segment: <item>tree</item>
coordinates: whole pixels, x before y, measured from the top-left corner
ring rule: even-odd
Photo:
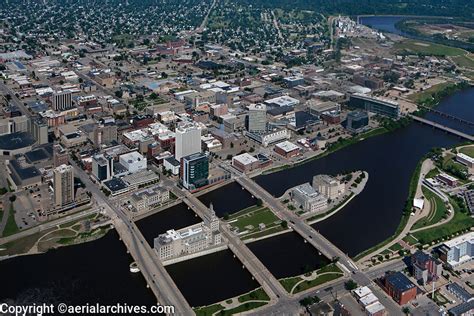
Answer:
[[[281,226],[283,229],[287,229],[288,228],[288,224],[287,221],[283,221],[281,222]]]
[[[344,283],[344,286],[346,290],[351,291],[357,288],[358,286],[358,284],[354,281],[352,279],[348,280],[348,281]]]
[[[229,212],[228,214],[227,212],[223,214],[223,216],[224,220],[228,220],[230,216],[229,217]]]
[[[14,202],[16,201],[16,195],[13,195],[9,197],[9,201],[13,203]]]
[[[256,202],[256,205],[260,207],[261,206],[263,205],[263,201],[262,200],[258,198]]]
[[[409,307],[405,306],[404,308],[403,306],[402,312],[407,315],[410,314],[410,310]]]

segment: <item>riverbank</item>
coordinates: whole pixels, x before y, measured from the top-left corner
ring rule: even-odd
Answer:
[[[343,139],[332,144],[322,153],[305,159],[296,163],[291,164],[287,164],[274,168],[269,169],[262,172],[261,175],[268,175],[280,171],[291,168],[300,166],[312,161],[322,158],[331,154],[339,150],[367,139],[373,137],[381,135],[392,131],[391,129],[384,127],[379,127],[364,133],[358,135],[348,139]]]
[[[108,221],[103,218],[99,213],[94,213],[75,220],[46,229],[40,231],[5,243],[1,245],[0,256],[3,259],[9,259],[16,256],[23,255],[31,255],[44,253],[49,250],[67,246],[71,246],[93,241],[103,237],[113,228]]]

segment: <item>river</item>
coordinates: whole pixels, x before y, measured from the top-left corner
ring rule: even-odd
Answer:
[[[279,196],[288,188],[311,180],[313,175],[322,173],[335,174],[352,170],[366,170],[369,174],[369,180],[364,191],[350,202],[343,210],[314,227],[345,252],[352,256],[384,240],[393,234],[399,223],[408,192],[408,184],[417,163],[432,147],[451,146],[461,141],[456,137],[426,126],[413,123],[407,127],[388,134],[373,137],[324,157],[294,168],[267,175],[257,176],[256,181],[275,196]],[[105,304],[125,301],[129,304],[154,304],[155,300],[152,293],[146,288],[142,275],[130,273],[128,266],[131,260],[116,232],[109,232],[104,238],[85,244],[57,249],[39,255],[18,257],[0,262],[0,277],[4,285],[0,289],[0,301],[7,299],[23,302],[65,301],[74,304],[101,302]],[[166,267],[191,305],[203,305],[250,290],[257,285],[228,250],[200,258]],[[316,250],[309,250],[299,237],[291,233],[248,245],[277,277],[288,276],[301,272],[307,263],[314,268],[323,263],[324,259],[318,257]],[[177,228],[194,223],[196,219],[183,204],[140,221],[139,225],[149,242],[158,234],[170,228]],[[230,213],[253,204],[255,200],[237,185],[233,184],[211,192],[199,198],[203,201],[213,201],[217,207],[219,214]],[[444,99],[438,109],[474,122],[474,89],[471,88]],[[289,264],[293,257],[298,259],[293,264]],[[438,122],[445,119],[434,117]]]

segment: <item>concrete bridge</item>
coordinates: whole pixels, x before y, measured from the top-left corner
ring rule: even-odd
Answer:
[[[470,141],[474,141],[474,136],[462,132],[448,127],[444,125],[438,123],[413,115],[409,114],[408,116],[414,120],[433,127],[439,129]]]
[[[466,125],[473,126],[474,126],[474,122],[469,121],[443,112],[437,110],[432,108],[420,105],[418,107],[436,114],[441,116],[461,123]]]
[[[242,263],[270,297],[272,301],[284,299],[282,300],[289,299],[289,296],[281,284],[270,272],[265,266],[253,253],[239,237],[235,235],[225,223],[221,223],[220,228],[221,233],[228,243],[228,247]],[[174,194],[179,197],[182,197],[184,202],[202,218],[209,208],[189,192],[180,190],[176,187],[171,188]]]

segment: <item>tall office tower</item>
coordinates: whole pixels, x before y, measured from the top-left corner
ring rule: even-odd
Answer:
[[[199,127],[196,123],[188,122],[189,123],[182,124],[177,127],[175,131],[176,136],[175,139],[175,157],[177,161],[180,161],[182,157],[190,155],[201,152],[201,131]]]
[[[65,91],[57,91],[53,93],[52,98],[52,106],[53,110],[58,111],[66,110],[71,108],[73,107],[72,102],[72,92],[68,90],[63,90]]]
[[[266,112],[266,105],[262,104],[251,104],[248,108],[248,114],[246,122],[246,127],[248,132],[254,133],[265,132],[267,123]]]
[[[72,166],[63,164],[55,168],[53,174],[54,172],[53,182],[54,180],[54,191],[55,205],[61,207],[69,204],[74,202],[74,172]]]
[[[209,161],[207,156],[203,153],[194,153],[196,154],[189,155],[182,158],[181,169],[181,180],[183,185],[186,189],[193,190],[197,189],[204,186],[208,184],[209,170]]]
[[[36,140],[36,144],[40,145],[48,143],[48,125],[46,121],[40,118],[35,118],[37,119],[31,119],[28,125],[28,131]]]

